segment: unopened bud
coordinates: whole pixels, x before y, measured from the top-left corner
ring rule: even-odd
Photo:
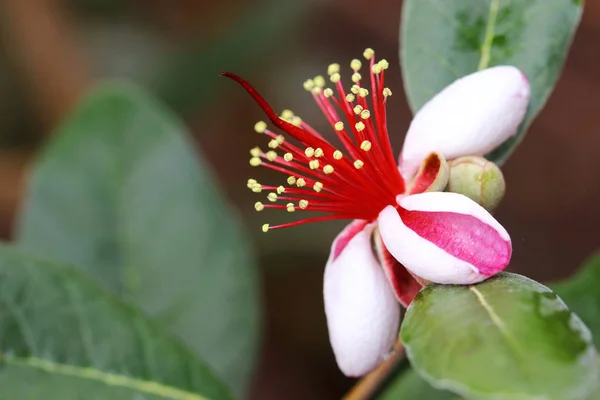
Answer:
[[[503,175],[499,167],[491,161],[479,156],[468,156],[455,159],[450,164],[450,176],[447,191],[463,194],[476,202],[489,211],[494,210],[500,203],[504,196],[506,187]]]

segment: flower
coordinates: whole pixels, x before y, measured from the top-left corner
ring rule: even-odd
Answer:
[[[319,76],[304,83],[332,127],[342,146],[337,148],[305,122],[287,109],[279,117],[254,88],[240,77],[226,72],[221,73],[242,85],[261,107],[273,125],[295,140],[291,141],[269,129],[265,122],[257,122],[254,130],[269,137],[268,152],[256,147],[251,150],[250,165],[269,168],[286,175],[286,185],[264,185],[251,178],[247,186],[254,192],[268,191],[268,203],[256,202],[255,210],[280,209],[290,212],[315,211],[324,214],[275,226],[263,225],[263,232],[311,222],[338,219],[354,219],[334,240],[324,274],[324,297],[330,340],[340,369],[348,376],[364,375],[377,366],[389,353],[398,330],[400,303],[407,306],[426,281],[447,284],[472,284],[483,280],[504,269],[510,260],[512,249],[509,234],[487,211],[468,197],[455,193],[444,193],[449,174],[447,159],[488,153],[515,133],[525,114],[529,99],[529,85],[524,75],[516,68],[508,66],[490,68],[459,79],[440,92],[417,113],[411,124],[397,165],[388,137],[386,106],[391,90],[385,86],[384,76],[389,64],[384,60],[376,61],[373,49],[367,49],[363,54],[368,63],[369,86],[363,85],[362,62],[357,59],[351,61],[353,86],[347,92],[342,84],[339,64],[330,64],[328,74],[332,87],[326,87],[326,79]],[[373,237],[376,253],[371,247]]]

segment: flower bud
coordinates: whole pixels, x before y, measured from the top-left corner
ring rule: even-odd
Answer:
[[[447,187],[447,191],[462,194],[470,198],[489,211],[493,210],[499,205],[505,194],[505,181],[502,172],[498,166],[482,157],[478,156],[459,157],[450,163],[450,179]]]

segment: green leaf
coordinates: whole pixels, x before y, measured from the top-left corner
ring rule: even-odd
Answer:
[[[522,139],[533,119],[541,110],[557,81],[582,12],[581,0],[406,0],[404,4],[401,35],[401,50],[400,54],[406,93],[412,109],[416,111],[437,93],[456,79],[484,68],[499,65],[513,65],[519,68],[528,76],[531,87],[531,103],[523,124],[518,133],[487,157],[498,164],[504,162]]]
[[[590,329],[594,336],[594,340],[596,347],[600,346],[600,292],[598,288],[600,287],[600,253],[597,253],[586,262],[578,273],[571,278],[565,281],[551,285],[551,287],[558,296],[569,306],[571,310],[577,314]]]
[[[248,382],[255,358],[259,323],[257,276],[252,253],[234,213],[216,187],[208,168],[199,161],[181,123],[145,93],[131,86],[113,84],[98,88],[89,95],[54,136],[33,169],[26,202],[18,223],[18,239],[21,246],[49,258],[69,262],[82,268],[104,286],[135,303],[156,321],[168,327],[194,349],[231,385],[237,395],[241,395]]]
[[[457,395],[450,392],[438,390],[434,388],[426,381],[422,378],[413,370],[409,369],[401,373],[386,389],[378,398],[378,400],[394,400],[413,399],[417,400],[421,399],[426,400],[456,400],[460,399]]]
[[[93,399],[171,399],[175,400],[232,399],[226,388],[192,351],[136,309],[126,304],[81,275],[79,271],[57,264],[40,260],[23,252],[0,245],[0,383],[2,399],[55,399],[66,400]]]
[[[401,337],[412,365],[425,378],[436,387],[451,390],[468,398],[485,399],[554,399],[558,400],[579,399],[594,389],[597,374],[596,353],[589,330],[585,326],[554,293],[539,283],[515,274],[502,273],[479,284],[470,286],[429,285],[420,292],[408,309],[401,331]]]

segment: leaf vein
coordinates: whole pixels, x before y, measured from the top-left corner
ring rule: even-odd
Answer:
[[[34,357],[24,358],[3,356],[0,359],[10,365],[28,367],[50,373],[90,380],[103,383],[109,386],[112,386],[131,389],[173,400],[209,400],[198,394],[171,387],[155,382],[141,380],[122,375],[100,371],[95,369],[65,364],[51,362]]]

